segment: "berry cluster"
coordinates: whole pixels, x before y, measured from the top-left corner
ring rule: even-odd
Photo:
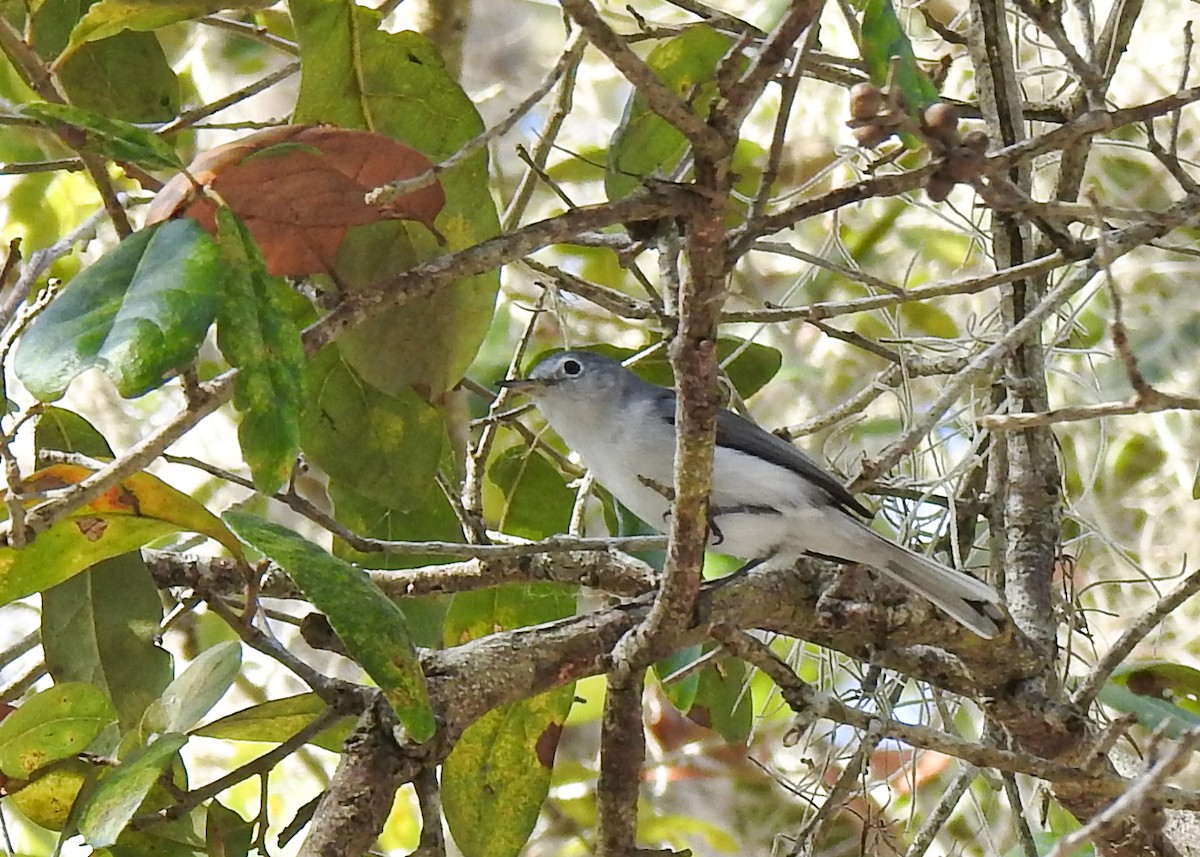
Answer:
[[[859,83],[850,90],[850,107],[851,119],[847,122],[857,143],[865,148],[878,146],[898,131],[908,131],[923,138],[932,156],[941,161],[926,183],[926,192],[932,201],[941,201],[947,198],[955,184],[980,178],[986,161],[988,138],[984,131],[974,130],[959,136],[957,109],[947,102],[937,102],[924,109],[919,125],[909,116],[903,94],[893,87],[882,89],[870,83]]]

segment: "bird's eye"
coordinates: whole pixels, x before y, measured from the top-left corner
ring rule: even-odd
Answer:
[[[574,377],[580,375],[582,372],[582,366],[577,360],[569,359],[562,363],[562,371],[567,376]]]

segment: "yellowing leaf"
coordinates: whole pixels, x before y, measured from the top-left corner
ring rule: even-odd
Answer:
[[[177,531],[189,531],[208,536],[225,546],[235,557],[242,558],[244,554],[240,544],[220,521],[199,503],[149,473],[138,473],[128,478],[40,534],[21,550],[8,546],[0,547],[0,606],[56,585],[98,562],[138,548],[157,538]],[[28,493],[66,487],[81,482],[93,473],[89,468],[71,464],[56,464],[31,474],[23,486]]]

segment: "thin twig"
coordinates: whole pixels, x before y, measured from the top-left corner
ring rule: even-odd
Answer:
[[[287,64],[258,80],[220,98],[196,108],[182,113],[174,119],[158,128],[156,133],[162,137],[195,125],[199,121],[238,103],[292,76],[300,71],[301,65],[298,61]]]
[[[423,767],[414,781],[420,811],[421,823],[420,839],[415,853],[421,857],[445,857],[446,845],[442,827],[442,817],[440,793],[440,787],[435,767]]]
[[[1196,571],[1186,578],[1125,630],[1117,641],[1093,667],[1072,694],[1072,703],[1081,707],[1088,707],[1115,669],[1123,663],[1133,649],[1171,613],[1200,590],[1200,571]]]
[[[472,157],[492,141],[505,134],[551,91],[561,77],[576,69],[588,42],[577,33],[572,39],[556,64],[538,87],[510,111],[503,120],[469,141],[456,152],[421,175],[395,181],[372,189],[366,196],[367,204],[385,206],[392,204],[405,195],[434,184],[440,175],[454,169]]]
[[[0,330],[7,331],[20,306],[25,302],[37,281],[54,262],[70,253],[78,242],[89,241],[94,238],[99,224],[105,214],[104,209],[98,209],[86,218],[72,230],[49,246],[33,252],[21,268],[16,282],[0,307]]]
[[[673,92],[645,63],[629,46],[628,42],[609,27],[589,0],[563,0],[562,7],[586,33],[590,42],[602,52],[645,99],[649,109],[683,133],[697,152],[722,153],[727,147],[726,141]]]
[[[538,180],[554,148],[560,131],[573,105],[577,72],[582,59],[584,42],[580,42],[577,55],[568,57],[568,53],[577,49],[573,44],[560,61],[564,62],[558,87],[558,95],[542,129],[537,143],[530,155],[530,164],[522,176],[501,220],[503,232],[508,232],[518,225],[531,199]]]
[[[257,41],[293,56],[300,56],[300,49],[298,43],[273,35],[266,27],[219,15],[211,15],[199,19],[200,23],[237,34]]]
[[[928,851],[950,817],[959,801],[979,774],[979,767],[966,763],[946,787],[933,810],[927,815],[910,844],[903,857],[923,857]]]
[[[1200,729],[1186,733],[1161,759],[1155,762],[1145,773],[1133,780],[1129,788],[1107,807],[1089,819],[1079,828],[1059,838],[1045,857],[1065,857],[1113,822],[1133,818],[1148,805],[1153,805],[1158,799],[1156,794],[1170,777],[1179,772],[1191,758],[1193,750],[1200,741]]]
[[[1130,787],[1130,780],[1107,773],[1092,775],[1077,766],[1040,758],[1029,754],[964,739],[928,727],[905,723],[853,708],[830,694],[819,691],[803,680],[767,646],[744,632],[718,627],[712,634],[733,654],[764,672],[779,689],[784,700],[798,716],[810,721],[823,718],[904,742],[920,749],[931,750],[961,759],[981,768],[993,768],[1031,775],[1052,782],[1083,783],[1095,794],[1118,795]],[[1171,787],[1161,788],[1159,796],[1169,808],[1200,808],[1200,793]]]
[[[336,723],[344,714],[329,707],[289,738],[252,761],[240,766],[229,773],[203,786],[190,790],[174,803],[155,814],[135,821],[154,821],[162,818],[171,819],[179,818],[224,791],[254,776],[264,776],[282,761],[302,748],[312,739]]]

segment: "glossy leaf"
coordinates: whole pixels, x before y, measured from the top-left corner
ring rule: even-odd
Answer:
[[[285,742],[327,710],[327,705],[315,693],[305,693],[259,704],[231,714],[193,730],[192,734],[219,739],[279,743]],[[348,716],[313,738],[311,743],[334,752],[340,752],[354,725],[354,719]]]
[[[115,720],[116,714],[105,693],[95,686],[79,683],[68,683],[55,686],[35,694],[0,721],[0,772],[15,779],[29,779],[33,773],[53,762],[75,756],[84,751],[103,729]]]
[[[689,149],[688,141],[682,132],[652,111],[644,96],[635,91],[626,105],[625,112],[610,144],[605,186],[608,199],[615,200],[628,195],[640,185],[642,178],[657,174],[665,177],[678,165]],[[662,41],[647,55],[646,64],[665,84],[701,118],[706,118],[718,95],[715,77],[719,64],[735,43],[732,38],[705,25],[695,25],[677,36]]]
[[[916,116],[927,106],[939,100],[939,93],[930,78],[917,64],[911,42],[902,27],[890,0],[867,0],[862,19],[860,49],[872,82],[881,87],[888,81],[893,61],[897,63],[895,80],[906,98],[911,112]]]
[[[123,758],[118,766],[102,777],[80,815],[79,829],[87,843],[95,847],[104,847],[114,844],[160,777],[187,741],[186,735],[167,733],[158,736],[149,744]]]
[[[368,128],[416,148],[434,162],[444,161],[484,131],[484,125],[471,101],[427,38],[415,32],[388,33],[380,29],[381,14],[349,0],[293,0],[289,5],[301,50],[302,75],[294,122],[329,122],[345,128]],[[384,392],[395,393],[413,386],[432,403],[459,381],[476,354],[491,321],[499,280],[496,270],[463,279],[432,294],[380,312],[340,338],[338,346],[360,376]],[[467,248],[497,234],[499,225],[488,181],[488,156],[484,149],[440,175],[447,202],[435,224],[445,243],[423,228],[400,223],[382,223],[351,230],[337,260],[339,279],[351,289],[363,288],[438,255]]]
[[[244,225],[224,207],[217,212],[219,247],[226,270],[218,315],[217,343],[229,363],[239,369],[233,402],[240,415],[238,434],[244,458],[251,471],[256,488],[270,495],[287,481],[293,470],[300,443],[299,417],[301,408],[304,355],[299,330],[286,311],[285,284],[268,274],[260,251]]]
[[[130,551],[164,535],[180,531],[190,531],[206,535],[221,543],[236,556],[242,556],[241,545],[215,517],[189,496],[170,487],[153,475],[144,472],[133,475],[45,531],[24,548],[0,547],[0,606],[58,584],[94,564]],[[64,487],[81,482],[93,473],[86,467],[59,463],[35,472],[25,482],[26,490],[34,492]]]
[[[93,113],[71,105],[37,102],[22,106],[21,112],[52,127],[57,123],[63,123],[87,132],[87,146],[107,158],[134,163],[146,169],[181,169],[183,165],[173,147],[153,132],[133,124]]]
[[[112,449],[104,437],[83,417],[71,411],[56,407],[45,407],[39,417],[35,429],[35,447],[39,452],[43,450],[54,450],[77,453],[96,459],[111,459],[113,455]]]
[[[338,520],[354,532],[370,537],[391,540],[439,540],[458,543],[463,537],[461,526],[452,508],[440,489],[432,480],[404,500],[406,508],[395,508],[370,500],[341,480],[332,480],[328,490]],[[444,618],[449,596],[429,596],[394,599],[407,619],[410,633],[416,645],[433,648],[442,644]],[[375,568],[409,568],[439,562],[438,557],[358,552],[339,539],[334,539],[333,554],[349,562]]]
[[[183,733],[192,729],[225,694],[237,676],[241,666],[241,646],[239,642],[228,641],[219,643],[204,651],[190,663],[183,673],[169,685],[158,700],[148,708],[141,724],[142,735],[174,732]]]
[[[330,555],[291,531],[246,513],[228,511],[223,518],[239,537],[284,568],[317,608],[323,612],[351,655],[380,687],[413,740],[422,742],[434,735],[435,723],[421,666],[410,638],[403,612],[381,592],[364,572]]]
[[[1179,738],[1186,732],[1200,728],[1200,714],[1190,711],[1171,702],[1154,696],[1140,695],[1120,684],[1110,680],[1101,689],[1097,696],[1098,701],[1119,712],[1134,714],[1141,725],[1152,730],[1162,729],[1168,738]]]
[[[91,764],[76,758],[69,758],[49,765],[36,773],[29,782],[21,783],[10,780],[6,785],[6,804],[15,807],[27,818],[34,823],[49,830],[61,831],[66,828],[75,801],[90,776],[94,775],[95,769]]]
[[[467,857],[500,857],[518,854],[531,833],[548,791],[559,736],[574,697],[573,681],[547,693],[491,711],[465,731],[444,764],[442,775],[442,799],[446,820],[457,845]],[[512,586],[455,595],[447,621],[447,644],[454,645],[500,630],[547,622],[573,614],[574,594],[568,587],[546,584],[526,586]]]
[[[1156,660],[1146,661],[1134,661],[1124,665],[1113,673],[1112,680],[1138,695],[1155,697],[1167,700],[1200,716],[1200,670],[1182,663]]]
[[[196,224],[186,220],[146,229],[134,234],[76,277],[25,331],[15,358],[15,371],[28,390],[44,402],[61,398],[72,378],[93,365],[105,371],[124,397],[138,396],[161,385],[172,374],[192,362],[216,313],[216,290],[221,274],[216,245]]]

